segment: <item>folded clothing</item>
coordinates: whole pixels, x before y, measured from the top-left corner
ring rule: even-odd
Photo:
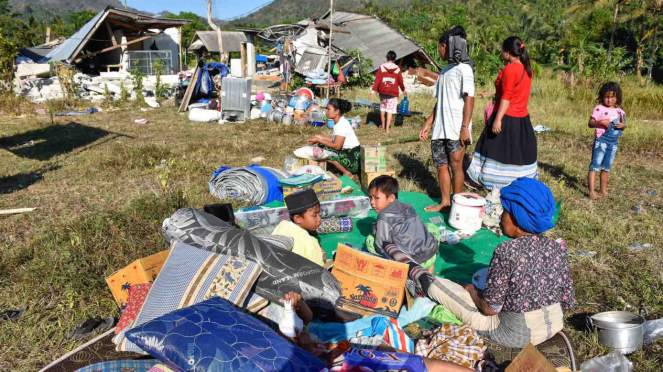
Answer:
[[[322,219],[320,227],[318,227],[317,232],[319,234],[346,233],[353,232],[353,221],[352,217],[340,217],[338,218],[330,218]]]
[[[325,177],[322,175],[310,174],[306,173],[292,177],[286,178],[282,178],[278,179],[279,185],[287,187],[301,187],[306,186],[322,181]]]
[[[220,167],[214,174],[209,183],[209,189],[211,194],[222,200],[236,200],[245,202],[255,205],[261,205],[275,201],[283,201],[283,194],[278,183],[278,178],[287,178],[291,175],[284,171],[272,168],[258,166],[254,164],[248,167],[231,168],[229,167]]]

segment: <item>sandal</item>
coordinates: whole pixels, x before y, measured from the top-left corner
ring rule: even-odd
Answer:
[[[74,340],[83,338],[97,331],[103,332],[108,330],[112,328],[115,324],[115,318],[109,317],[104,319],[100,318],[91,318],[89,319],[77,328],[69,333],[67,336],[68,339],[74,339]]]
[[[0,314],[0,324],[1,324],[7,321],[12,321],[19,317],[26,311],[26,307],[24,307],[14,310],[8,310],[1,313]]]

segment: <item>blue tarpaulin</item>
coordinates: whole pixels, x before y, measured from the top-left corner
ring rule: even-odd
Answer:
[[[201,92],[208,95],[214,90],[214,85],[210,77],[209,72],[210,69],[219,69],[222,78],[226,77],[229,71],[227,66],[221,63],[212,62],[204,65],[199,70],[199,74],[198,80],[196,84],[195,91],[196,96]],[[201,89],[201,83],[205,83],[207,88],[208,89]]]
[[[264,62],[266,63],[268,59],[267,60],[267,56],[263,55],[256,55],[256,62]]]

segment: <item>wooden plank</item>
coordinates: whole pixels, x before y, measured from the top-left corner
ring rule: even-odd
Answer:
[[[241,61],[242,67],[241,72],[242,76],[240,77],[246,77],[247,75],[247,58],[246,43],[241,43],[240,46]]]
[[[188,106],[194,91],[198,80],[198,76],[199,68],[197,65],[195,69],[189,85],[190,86],[188,86],[183,99],[178,109],[178,112],[185,112]]]
[[[141,27],[115,19],[111,18],[108,18],[108,22],[110,22],[121,26],[126,28],[138,31],[144,31],[145,29],[145,27]]]
[[[114,34],[108,22],[104,22],[105,25],[108,33],[111,39],[113,46],[116,46],[117,44]]]
[[[78,61],[84,58],[90,57],[110,51],[119,48],[140,42],[150,38],[159,34],[151,34],[149,35],[143,36],[128,42],[111,47],[105,48],[99,51],[89,54],[88,54],[76,59],[76,61]]]
[[[19,214],[23,213],[30,212],[34,211],[36,208],[17,208],[19,209],[14,209],[0,210],[0,215],[4,215]]]
[[[375,18],[371,17],[365,17],[363,18],[355,19],[342,22],[343,23],[355,22],[359,21],[372,20]]]

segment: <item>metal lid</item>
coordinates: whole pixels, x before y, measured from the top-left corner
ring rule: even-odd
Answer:
[[[608,312],[603,312],[591,316],[592,323],[596,326],[605,329],[628,329],[642,326],[645,322],[645,318],[638,314],[624,311],[612,311]]]

